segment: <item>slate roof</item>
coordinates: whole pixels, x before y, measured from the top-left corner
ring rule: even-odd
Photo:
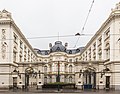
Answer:
[[[34,49],[37,54],[46,55],[47,55],[54,52],[64,52],[68,54],[72,54],[81,53],[83,51],[84,47],[80,47],[76,49],[68,49],[64,46],[63,46],[61,41],[56,41],[54,45],[55,46],[53,46],[48,50],[44,50]]]

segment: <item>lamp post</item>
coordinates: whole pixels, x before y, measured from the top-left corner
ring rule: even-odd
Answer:
[[[60,84],[59,86],[60,78],[60,71],[59,67],[60,69],[59,60],[58,63],[58,73],[57,77],[58,87],[58,91],[60,91]]]

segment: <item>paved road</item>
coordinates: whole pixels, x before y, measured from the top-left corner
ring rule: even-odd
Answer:
[[[0,90],[0,94],[120,94],[120,91],[115,91],[109,90],[111,91],[99,90],[100,91],[96,90],[83,90],[85,91],[79,90],[62,90],[58,92],[57,90],[29,90],[29,91],[15,90],[16,91],[10,90],[11,91],[7,90]]]

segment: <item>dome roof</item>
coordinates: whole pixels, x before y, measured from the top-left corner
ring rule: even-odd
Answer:
[[[50,48],[50,52],[66,52],[66,50],[65,46],[63,46],[61,41],[56,41],[54,46]]]

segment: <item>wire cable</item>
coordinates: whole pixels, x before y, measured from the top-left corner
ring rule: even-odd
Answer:
[[[76,42],[74,47],[72,48],[75,48],[80,38],[80,37],[84,30],[86,25],[91,11],[94,3],[94,0],[93,0],[89,10],[86,18],[82,28],[81,33]]]

